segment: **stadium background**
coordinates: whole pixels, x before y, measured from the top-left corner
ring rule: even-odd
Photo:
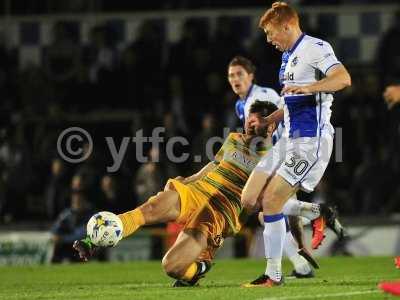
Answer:
[[[280,63],[280,54],[265,43],[265,36],[257,27],[258,18],[267,6],[269,1],[174,1],[163,1],[163,5],[148,3],[119,4],[104,0],[55,2],[51,1],[12,1],[2,0],[0,4],[0,248],[1,262],[45,261],[50,247],[48,231],[63,208],[68,207],[72,191],[85,191],[93,207],[119,212],[138,205],[161,188],[165,179],[179,174],[188,175],[201,167],[205,161],[195,163],[190,159],[184,163],[174,164],[163,158],[163,148],[158,152],[146,145],[145,152],[160,158],[160,163],[139,164],[135,158],[135,145],[131,143],[121,167],[117,173],[106,173],[106,167],[112,163],[104,138],[110,136],[119,141],[141,129],[150,134],[154,126],[166,127],[165,139],[181,134],[189,139],[191,145],[174,149],[178,153],[187,152],[200,155],[208,138],[217,135],[221,136],[223,127],[234,129],[239,125],[233,110],[235,98],[226,79],[227,64],[234,55],[240,54],[251,58],[257,66],[257,83],[279,90],[277,75]],[[353,229],[354,245],[349,248],[335,244],[331,236],[322,255],[345,251],[357,254],[399,254],[398,220],[400,188],[397,183],[400,173],[399,150],[399,106],[388,110],[382,98],[383,89],[387,84],[400,82],[400,54],[396,46],[400,36],[399,7],[396,1],[382,1],[376,6],[373,1],[333,1],[293,1],[300,11],[304,31],[331,42],[340,60],[348,67],[353,79],[353,87],[337,94],[333,109],[332,123],[342,131],[342,163],[331,162],[323,181],[316,193],[304,197],[337,205],[341,214]],[[93,153],[88,160],[78,165],[65,162],[57,155],[56,140],[62,130],[71,126],[83,127],[92,134],[95,144]],[[113,258],[154,258],[161,256],[163,228],[154,228],[128,243],[123,244]],[[231,256],[246,255],[241,237],[230,243],[222,255]],[[129,254],[134,246],[137,253]],[[376,238],[383,241],[377,246]]]

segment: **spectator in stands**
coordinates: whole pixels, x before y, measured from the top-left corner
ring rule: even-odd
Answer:
[[[96,83],[101,81],[102,73],[106,73],[112,70],[114,66],[116,58],[115,53],[107,41],[107,29],[103,26],[95,26],[90,32],[89,43],[84,49],[83,55],[85,64],[88,68],[89,78],[92,83]]]
[[[387,122],[385,145],[386,145],[385,150],[386,157],[385,172],[389,174],[388,179],[391,180],[385,182],[385,187],[391,187],[391,193],[387,197],[388,201],[384,208],[384,213],[392,213],[400,209],[399,203],[400,189],[398,186],[397,182],[400,175],[400,159],[398,152],[400,145],[400,84],[386,86],[383,96],[388,108],[388,111],[385,117]]]
[[[50,179],[46,188],[46,208],[48,219],[52,220],[63,210],[68,206],[69,187],[68,186],[68,173],[64,162],[60,158],[56,158],[52,160],[51,166],[51,170]]]
[[[125,207],[123,196],[120,192],[119,185],[115,176],[109,175],[104,175],[100,181],[100,195],[98,203],[97,208],[102,211],[108,211],[112,212],[116,214],[123,212]]]
[[[88,221],[93,213],[93,211],[88,201],[84,192],[76,190],[72,192],[71,199],[71,203],[70,207],[61,212],[51,230],[54,247],[53,255],[51,259],[51,263],[59,263],[65,260],[76,262],[80,260],[71,250],[73,241],[77,239],[81,239],[85,237],[86,231],[86,225]]]
[[[149,152],[149,161],[141,165],[137,173],[134,181],[134,185],[138,198],[137,205],[143,204],[149,197],[158,193],[162,189],[165,182],[164,170],[161,168],[161,164],[159,162],[159,148],[153,147]]]
[[[391,108],[395,105],[400,103],[400,84],[398,85],[390,85],[386,87],[383,95],[386,102],[389,108]]]
[[[137,39],[127,49],[130,53],[131,58],[134,62],[134,67],[140,76],[136,76],[134,81],[129,79],[128,85],[134,85],[137,90],[137,94],[138,98],[134,99],[130,99],[130,101],[135,101],[135,107],[146,110],[152,110],[154,108],[151,104],[160,99],[163,95],[165,78],[164,77],[163,59],[165,43],[163,41],[162,27],[158,26],[157,22],[153,20],[143,22],[140,26]],[[143,101],[143,99],[148,99],[148,101]]]
[[[252,41],[250,45],[249,53],[249,57],[251,57],[254,64],[260,67],[257,70],[257,82],[263,83],[267,86],[276,90],[276,91],[280,91],[281,87],[279,86],[278,73],[276,70],[279,70],[281,62],[281,53],[274,47],[265,47],[265,34],[261,31]]]
[[[220,74],[226,74],[226,66],[228,65],[230,58],[238,55],[247,56],[248,54],[244,46],[245,40],[248,36],[246,22],[250,25],[250,17],[249,19],[237,17],[228,17],[224,16],[217,19],[216,30],[211,42],[212,54],[212,62],[216,72]]]
[[[54,86],[56,94],[54,96],[56,100],[63,105],[64,110],[70,110],[72,105],[76,103],[72,100],[80,101],[80,99],[70,99],[69,94],[74,88],[78,81],[79,74],[81,67],[81,47],[79,46],[74,38],[72,30],[65,23],[57,23],[53,29],[53,41],[46,51],[44,57],[44,69],[45,69],[48,81]],[[76,102],[77,105],[80,102]]]
[[[115,86],[116,84],[115,71],[117,59],[117,53],[110,37],[111,33],[107,26],[95,26],[90,32],[89,39],[89,43],[83,50],[83,62],[87,73],[91,88],[91,92],[95,100],[91,103],[93,109],[99,109],[99,107],[111,107],[110,99],[115,95]]]
[[[32,163],[31,154],[23,137],[22,130],[22,124],[18,123],[14,128],[15,130],[7,129],[4,135],[3,140],[0,144],[0,174],[4,183],[4,201],[2,214],[5,216],[5,221],[9,221],[20,218],[24,218],[27,212],[26,207],[26,201],[27,197],[33,177]]]
[[[163,117],[162,124],[165,131],[163,137],[164,135],[164,140],[159,149],[158,150],[158,162],[159,167],[163,172],[163,181],[169,178],[173,178],[181,174],[182,169],[186,169],[186,167],[189,162],[185,161],[181,163],[175,161],[171,161],[171,156],[166,152],[172,150],[174,156],[180,158],[185,152],[189,151],[185,146],[180,143],[171,143],[172,146],[169,150],[166,146],[171,138],[184,136],[183,132],[179,130],[179,129],[175,121],[175,117],[172,112],[166,112]]]
[[[211,143],[214,140],[210,140],[210,139],[217,136],[216,127],[216,121],[214,115],[210,114],[204,114],[202,122],[202,129],[200,133],[195,137],[193,141],[191,153],[196,157],[201,158],[201,161],[193,160],[192,167],[193,172],[196,172],[206,165],[208,162],[213,160],[216,153],[221,146],[221,144],[215,143]],[[208,144],[209,140],[210,144]]]
[[[394,82],[400,82],[400,53],[398,50],[398,42],[400,39],[400,9],[395,14],[393,20],[393,24],[386,32],[383,36],[378,46],[377,51],[377,65],[380,70],[381,87],[383,87]]]
[[[204,107],[209,105],[207,97],[207,78],[209,73],[214,68],[212,60],[211,50],[209,46],[210,42],[209,33],[209,24],[205,18],[190,18],[185,21],[182,30],[182,37],[178,42],[171,45],[169,53],[167,73],[171,76],[175,76],[179,78],[179,87],[183,101],[182,102],[183,112],[191,133],[198,130],[201,120],[198,111],[203,111]]]
[[[78,177],[76,183],[81,185],[79,189],[83,188],[87,191],[90,202],[94,200],[98,195],[99,189],[99,183],[100,177],[102,173],[102,169],[104,166],[105,159],[104,159],[102,151],[95,151],[99,149],[93,146],[93,150],[88,159],[87,159],[78,166],[75,171],[75,175]],[[87,155],[85,154],[90,150],[87,143],[83,145],[83,155]]]

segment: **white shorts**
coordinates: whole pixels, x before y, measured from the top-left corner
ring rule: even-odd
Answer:
[[[293,186],[298,186],[303,190],[307,192],[312,192],[321,179],[329,162],[333,146],[333,130],[331,126],[327,126],[322,131],[320,137],[302,137],[293,139],[282,137],[274,146],[258,163],[254,170],[263,172],[271,175],[278,174],[284,178],[287,182]]]

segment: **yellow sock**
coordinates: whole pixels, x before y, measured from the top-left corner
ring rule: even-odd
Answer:
[[[123,224],[123,238],[124,238],[132,234],[143,225],[145,224],[145,222],[143,214],[140,209],[136,209],[120,214],[118,216],[121,220]]]
[[[197,268],[197,263],[193,262],[186,271],[182,278],[184,280],[189,281],[193,278],[197,271],[198,267]]]

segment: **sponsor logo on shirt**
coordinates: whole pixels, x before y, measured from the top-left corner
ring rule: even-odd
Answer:
[[[291,67],[295,67],[297,65],[298,61],[298,57],[296,55],[296,58],[295,56],[291,62]]]

